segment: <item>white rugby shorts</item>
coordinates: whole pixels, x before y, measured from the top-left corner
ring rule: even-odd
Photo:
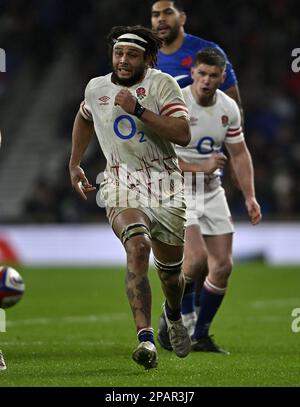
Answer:
[[[202,235],[220,235],[234,232],[234,227],[230,211],[223,187],[219,186],[211,192],[205,192],[202,201],[202,205],[195,206],[195,196],[192,196],[191,192],[185,194],[186,202],[187,206],[186,215],[187,218],[186,227],[193,225],[199,225]]]

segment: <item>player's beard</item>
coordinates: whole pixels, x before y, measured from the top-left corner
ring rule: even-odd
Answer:
[[[169,34],[165,37],[161,37],[161,38],[164,42],[165,45],[169,45],[173,43],[175,41],[179,34],[180,29],[180,25],[179,22],[176,22],[174,26],[170,28]],[[159,31],[157,31],[158,36],[159,35]]]
[[[145,64],[139,68],[137,68],[133,75],[129,78],[120,78],[117,73],[118,69],[115,67],[113,67],[112,80],[112,82],[116,83],[122,86],[129,87],[130,87],[139,82],[141,82],[145,74],[146,65]]]

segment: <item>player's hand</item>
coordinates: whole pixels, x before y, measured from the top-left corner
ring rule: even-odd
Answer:
[[[245,203],[252,225],[256,225],[257,224],[261,221],[262,217],[260,205],[258,203],[254,197],[247,199]]]
[[[87,200],[86,192],[87,193],[95,190],[96,188],[89,183],[88,179],[87,179],[83,170],[80,166],[70,167],[70,176],[72,185],[75,191],[85,200]]]
[[[117,105],[121,106],[124,111],[130,114],[133,114],[135,110],[136,104],[136,99],[130,92],[127,88],[122,88],[118,93],[115,98],[115,105]]]
[[[223,169],[226,163],[227,159],[227,157],[222,153],[213,153],[203,164],[203,169],[202,171],[206,174],[211,174],[217,169]]]

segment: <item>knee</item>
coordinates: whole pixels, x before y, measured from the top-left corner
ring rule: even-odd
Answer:
[[[182,272],[171,274],[172,273],[159,272],[159,276],[162,283],[165,287],[170,287],[168,288],[176,287],[182,284],[183,284],[184,278],[183,274]]]
[[[213,272],[213,276],[217,283],[220,284],[226,285],[228,279],[230,275],[232,270],[233,264],[232,258],[228,258],[228,259],[221,261],[215,265]]]
[[[159,261],[158,259],[154,258],[154,263],[156,267],[158,274],[162,284],[166,287],[171,287],[178,286],[184,283],[184,277],[182,268],[183,260],[173,263],[167,263],[165,264]]]
[[[132,239],[127,242],[126,247],[127,259],[128,263],[136,263],[141,264],[148,263],[150,254],[151,246],[150,241],[146,238],[142,237],[140,238]]]
[[[207,264],[207,256],[203,256],[201,257],[197,257],[189,258],[184,260],[184,274],[189,277],[195,281],[202,275],[206,276],[208,267]]]

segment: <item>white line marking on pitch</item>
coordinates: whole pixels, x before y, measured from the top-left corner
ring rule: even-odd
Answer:
[[[28,340],[27,342],[23,341],[18,341],[12,340],[10,341],[1,341],[1,345],[4,346],[9,345],[7,346],[12,346],[16,345],[20,347],[23,346],[46,346],[44,345],[51,346],[61,346],[63,342],[59,341],[34,341]],[[64,337],[64,344],[68,341],[68,345],[77,346],[83,346],[81,347],[87,346],[96,347],[100,346],[115,345],[115,342],[109,341],[99,340],[99,338],[96,338],[95,341],[82,341],[74,340],[73,336],[66,340],[66,337]]]
[[[85,323],[106,322],[117,321],[129,319],[128,315],[124,313],[117,314],[109,314],[97,315],[75,316],[68,316],[60,318],[61,317],[53,318],[36,318],[19,320],[11,321],[8,320],[6,324],[9,327],[19,326],[38,325],[51,325],[59,323]]]
[[[284,308],[290,306],[294,306],[299,305],[300,307],[300,298],[279,298],[277,299],[264,299],[251,302],[250,305],[253,308]]]
[[[273,323],[274,322],[283,321],[287,321],[287,317],[285,316],[271,315],[267,315],[265,316],[250,316],[246,318],[247,320],[252,321],[269,322]]]

